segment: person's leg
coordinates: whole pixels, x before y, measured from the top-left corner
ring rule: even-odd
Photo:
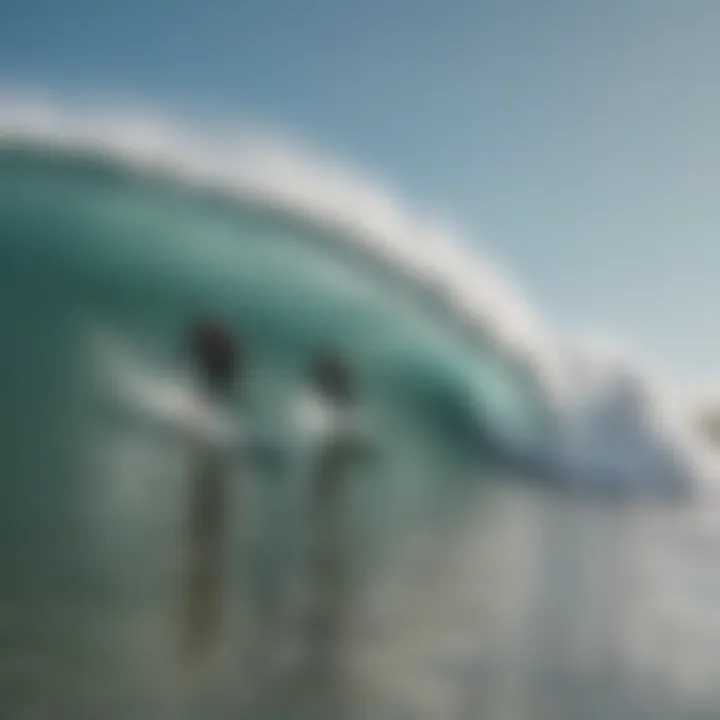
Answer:
[[[194,460],[188,521],[188,553],[187,582],[185,596],[184,621],[187,653],[193,657],[203,653],[218,633],[222,618],[222,602],[226,531],[224,469],[219,457],[207,448],[200,448]]]
[[[224,568],[227,549],[225,465],[223,452],[201,443],[195,450],[190,462],[190,479],[187,546],[188,560],[183,612],[183,629],[186,653],[193,658],[204,655],[208,651],[219,634],[223,618]],[[213,321],[202,321],[191,330],[189,350],[207,402],[215,403],[227,400],[234,384],[238,379],[240,364],[239,347],[221,325]]]

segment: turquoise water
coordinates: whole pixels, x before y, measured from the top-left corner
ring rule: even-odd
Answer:
[[[712,503],[697,507],[603,504],[543,490],[514,477],[495,437],[545,438],[546,413],[528,379],[503,366],[488,339],[469,334],[436,295],[331,232],[279,210],[123,169],[108,160],[27,148],[0,149],[0,566],[0,717],[66,718],[358,717],[363,718],[710,718],[718,703],[711,676],[719,668],[712,611],[717,573],[711,560],[717,542]],[[301,454],[289,466],[249,467],[236,459],[228,462],[230,536],[226,606],[222,635],[206,663],[188,667],[179,652],[178,609],[181,593],[183,520],[187,503],[189,452],[182,435],[113,406],[113,364],[95,347],[98,331],[155,378],[183,378],[182,337],[188,322],[206,311],[222,317],[250,348],[249,381],[236,409],[268,433],[282,424],[311,352],[330,343],[352,357],[363,388],[363,409],[377,448],[377,459],[349,470],[330,505],[318,505],[309,458]]]

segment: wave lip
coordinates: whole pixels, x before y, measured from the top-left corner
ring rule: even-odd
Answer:
[[[529,466],[546,469],[555,484],[568,487],[611,484],[634,489],[658,490],[695,484],[709,472],[696,438],[681,419],[684,411],[663,400],[667,394],[656,386],[652,391],[640,380],[629,380],[624,363],[602,361],[604,380],[598,384],[596,371],[570,369],[577,358],[548,328],[503,274],[457,233],[450,232],[438,222],[417,217],[383,187],[359,177],[340,164],[321,160],[302,145],[252,128],[213,137],[188,131],[151,113],[62,106],[26,96],[0,94],[0,154],[18,146],[66,153],[76,157],[96,157],[126,171],[186,186],[193,191],[206,192],[278,210],[329,233],[340,245],[349,246],[414,284],[422,292],[432,295],[476,341],[479,353],[488,351],[516,376],[527,377],[556,431],[556,440],[543,447],[528,447],[526,443],[509,441],[510,449]]]

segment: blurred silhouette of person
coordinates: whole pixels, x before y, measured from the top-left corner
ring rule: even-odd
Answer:
[[[196,445],[190,468],[191,473],[188,514],[188,560],[183,613],[183,621],[186,650],[192,658],[202,655],[210,649],[220,630],[223,617],[224,572],[227,539],[225,458],[221,450],[201,440]],[[244,364],[242,347],[220,323],[210,319],[198,321],[191,329],[188,338],[189,351],[201,390],[207,402],[215,406],[229,400],[236,382],[242,379]]]
[[[357,405],[357,390],[351,367],[338,352],[325,350],[317,354],[310,364],[309,382],[328,410],[330,420],[320,441],[316,462],[311,472],[309,512],[310,550],[308,574],[312,601],[307,621],[308,661],[305,666],[306,678],[314,692],[328,693],[341,703],[348,686],[344,663],[353,604],[351,568],[353,554],[345,510],[347,473],[354,465],[352,448],[357,430],[351,420]]]
[[[311,484],[314,527],[315,532],[321,532],[337,512],[342,490],[342,480],[350,466],[350,455],[348,451],[356,439],[351,417],[356,404],[356,388],[349,365],[337,352],[324,351],[315,357],[310,367],[310,381],[326,405],[331,420],[320,442],[319,453]]]

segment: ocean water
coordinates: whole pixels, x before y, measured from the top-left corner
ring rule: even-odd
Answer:
[[[0,151],[0,714],[1,718],[513,718],[715,718],[719,710],[720,623],[715,612],[720,581],[716,560],[720,531],[714,497],[677,501],[605,499],[548,487],[508,458],[508,437],[520,447],[552,442],[553,423],[528,377],[500,360],[490,338],[471,336],[435,293],[324,228],[286,211],[129,169],[107,158],[43,147],[5,145]],[[228,529],[221,631],[203,661],[189,662],[180,649],[184,526],[192,472],[192,446],[182,425],[157,416],[158,397],[174,398],[177,416],[190,386],[183,342],[188,323],[207,312],[222,318],[248,349],[248,378],[230,412],[290,450],[287,463],[247,463],[238,452],[225,457]],[[338,346],[351,359],[362,387],[361,411],[376,453],[339,477],[330,500],[317,494],[312,446],[286,422],[313,351]]]

